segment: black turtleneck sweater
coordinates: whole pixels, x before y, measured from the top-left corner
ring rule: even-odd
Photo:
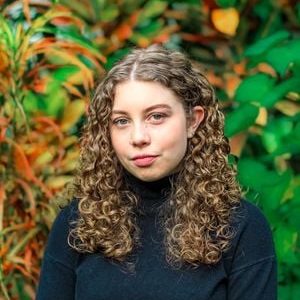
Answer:
[[[155,300],[184,300],[188,299],[207,300],[276,300],[276,262],[271,232],[265,218],[257,207],[243,200],[233,223],[237,233],[232,242],[230,250],[226,252],[220,262],[214,266],[206,265],[200,265],[197,269],[185,268],[175,270],[167,264],[162,243],[163,235],[158,220],[158,213],[166,198],[166,194],[170,189],[169,177],[150,183],[141,181],[132,176],[128,176],[129,185],[141,199],[140,207],[143,212],[138,214],[138,221],[141,231],[141,247],[134,252],[135,263],[134,272],[126,272],[123,267],[103,257],[102,253],[84,254],[78,253],[68,245],[67,238],[70,226],[69,221],[75,219],[77,214],[77,201],[73,200],[69,205],[61,210],[54,223],[50,234],[45,252],[37,294],[37,300],[100,300],[104,299],[121,300]]]

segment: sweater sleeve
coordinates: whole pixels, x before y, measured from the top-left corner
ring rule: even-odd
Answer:
[[[36,300],[74,300],[75,296],[75,282],[76,278],[75,273],[75,268],[78,257],[78,253],[68,245],[67,239],[69,232],[69,223],[75,213],[75,203],[74,199],[68,206],[62,209],[54,221],[48,240],[44,255],[40,276],[37,292]]]
[[[241,216],[242,220],[238,228],[238,233],[235,239],[234,247],[231,253],[231,266],[229,274],[228,300],[236,300],[240,299],[247,300],[277,300],[277,272],[276,259],[271,230],[265,218],[259,209],[255,206],[243,200],[242,205],[243,207]]]

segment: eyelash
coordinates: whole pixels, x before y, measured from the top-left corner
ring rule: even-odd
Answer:
[[[158,119],[160,120],[158,120],[154,118],[156,120],[154,121],[159,121],[164,118],[166,117],[166,115],[162,113],[154,113],[150,115],[150,117],[157,116],[161,117]]]
[[[159,122],[166,117],[167,117],[167,115],[163,113],[154,113],[150,114],[149,118],[156,116],[157,116],[161,117],[158,119],[154,119],[154,122]],[[119,122],[126,120],[124,121],[128,121],[127,119],[123,118],[116,118],[118,119],[113,120],[113,124],[117,125],[118,126],[122,127],[126,125],[128,124],[126,123],[127,124],[122,124]]]
[[[113,124],[117,125],[118,126],[122,126],[125,124],[120,124],[119,122],[124,120],[127,121],[127,120],[123,118],[118,118],[120,119],[113,120]]]

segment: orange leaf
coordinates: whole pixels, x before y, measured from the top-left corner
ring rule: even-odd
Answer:
[[[24,264],[27,270],[30,271],[32,264],[32,250],[28,244],[27,243],[25,250],[24,260]]]
[[[25,267],[24,269],[24,267],[20,265],[14,264],[14,268],[20,271],[24,276],[28,278],[32,278],[32,274],[31,276],[30,272],[27,271]]]
[[[236,34],[236,30],[238,26],[239,22],[239,15],[238,11],[234,8],[228,8],[224,9],[214,9],[212,12],[211,16],[212,22],[216,29],[221,32],[230,36],[234,36]]]
[[[0,60],[1,62],[0,67],[0,71],[1,73],[4,72],[9,65],[9,58],[7,57],[7,53],[3,52],[0,48]]]
[[[23,0],[23,9],[24,15],[28,24],[31,25],[30,11],[29,4],[29,0]]]
[[[138,21],[138,18],[141,12],[141,10],[139,10],[135,11],[131,16],[130,15],[129,22],[132,27],[136,25]]]
[[[233,97],[235,93],[236,88],[237,88],[241,81],[241,79],[237,76],[234,74],[230,74],[226,76],[225,75],[226,83],[226,90],[229,97]]]
[[[0,142],[5,140],[6,132],[9,121],[9,119],[2,117],[0,117]]]
[[[46,91],[47,84],[47,80],[44,78],[42,79],[36,79],[33,83],[32,89],[37,93],[45,93]]]
[[[79,89],[74,86],[73,84],[66,82],[64,82],[63,85],[67,90],[69,93],[80,98],[84,97],[83,96]]]
[[[44,116],[34,117],[34,121],[47,124],[47,125],[51,127],[54,132],[57,136],[60,142],[62,142],[64,138],[63,134],[60,128],[55,122],[54,120],[49,117]]]
[[[4,210],[4,203],[6,196],[4,184],[0,184],[0,232],[2,232],[3,226],[2,218]]]
[[[168,41],[169,39],[169,35],[168,33],[164,33],[160,35],[155,37],[153,40],[154,43],[164,43]]]
[[[268,64],[264,63],[260,63],[259,65],[258,63],[257,69],[258,71],[269,74],[273,77],[276,77],[276,71]]]
[[[153,42],[156,43],[163,43],[168,41],[170,37],[171,34],[180,30],[180,27],[177,25],[172,25],[165,28],[164,29],[158,36],[154,37]]]
[[[48,199],[52,198],[53,196],[52,192],[47,188],[43,182],[36,177],[23,150],[21,146],[16,143],[12,140],[7,138],[6,141],[10,144],[14,146],[14,150],[13,152],[14,158],[14,162],[16,166],[17,171],[25,178],[29,181],[33,182],[34,183],[41,188],[41,189],[45,194]]]
[[[230,137],[230,142],[231,154],[235,155],[235,156],[239,157],[243,149],[246,142],[248,133],[243,132],[241,133],[236,135],[231,138]]]
[[[57,17],[51,20],[51,23],[56,26],[65,26],[75,24],[76,26],[77,27],[81,29],[79,30],[83,30],[84,26],[84,23],[79,19],[72,16],[60,16],[62,17]]]
[[[21,146],[15,143],[14,144],[14,153],[13,151],[14,156],[14,160],[15,166],[18,172],[25,178],[30,181],[32,181],[33,180],[35,176],[31,167],[26,156],[24,151],[21,147]]]
[[[233,69],[236,74],[241,75],[245,75],[247,73],[246,66],[246,61],[244,60],[239,63],[235,64],[234,63]]]
[[[132,29],[130,25],[125,23],[121,24],[116,30],[115,33],[120,41],[123,41],[129,38],[132,34]]]
[[[32,191],[30,186],[24,180],[17,178],[14,180],[22,187],[25,192],[27,196],[28,202],[29,200],[29,206],[30,204],[29,210],[32,216],[34,216],[36,212],[36,205]]]
[[[217,87],[222,88],[224,88],[224,83],[223,79],[219,77],[212,71],[207,70],[206,76],[210,83]]]

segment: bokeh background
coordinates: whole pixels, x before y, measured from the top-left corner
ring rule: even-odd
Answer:
[[[58,211],[56,199],[63,188],[73,177],[78,155],[78,141],[88,103],[96,84],[110,67],[133,47],[145,47],[154,43],[163,43],[166,47],[183,51],[199,64],[215,88],[222,108],[226,115],[225,133],[230,139],[232,150],[231,163],[237,163],[239,178],[248,199],[258,205],[263,211],[272,227],[279,265],[278,275],[279,291],[279,300],[300,300],[300,244],[299,240],[300,212],[300,2],[290,0],[196,0],[185,1],[117,0],[4,1],[0,1],[0,277],[0,299],[34,299],[44,247],[52,223]]]

